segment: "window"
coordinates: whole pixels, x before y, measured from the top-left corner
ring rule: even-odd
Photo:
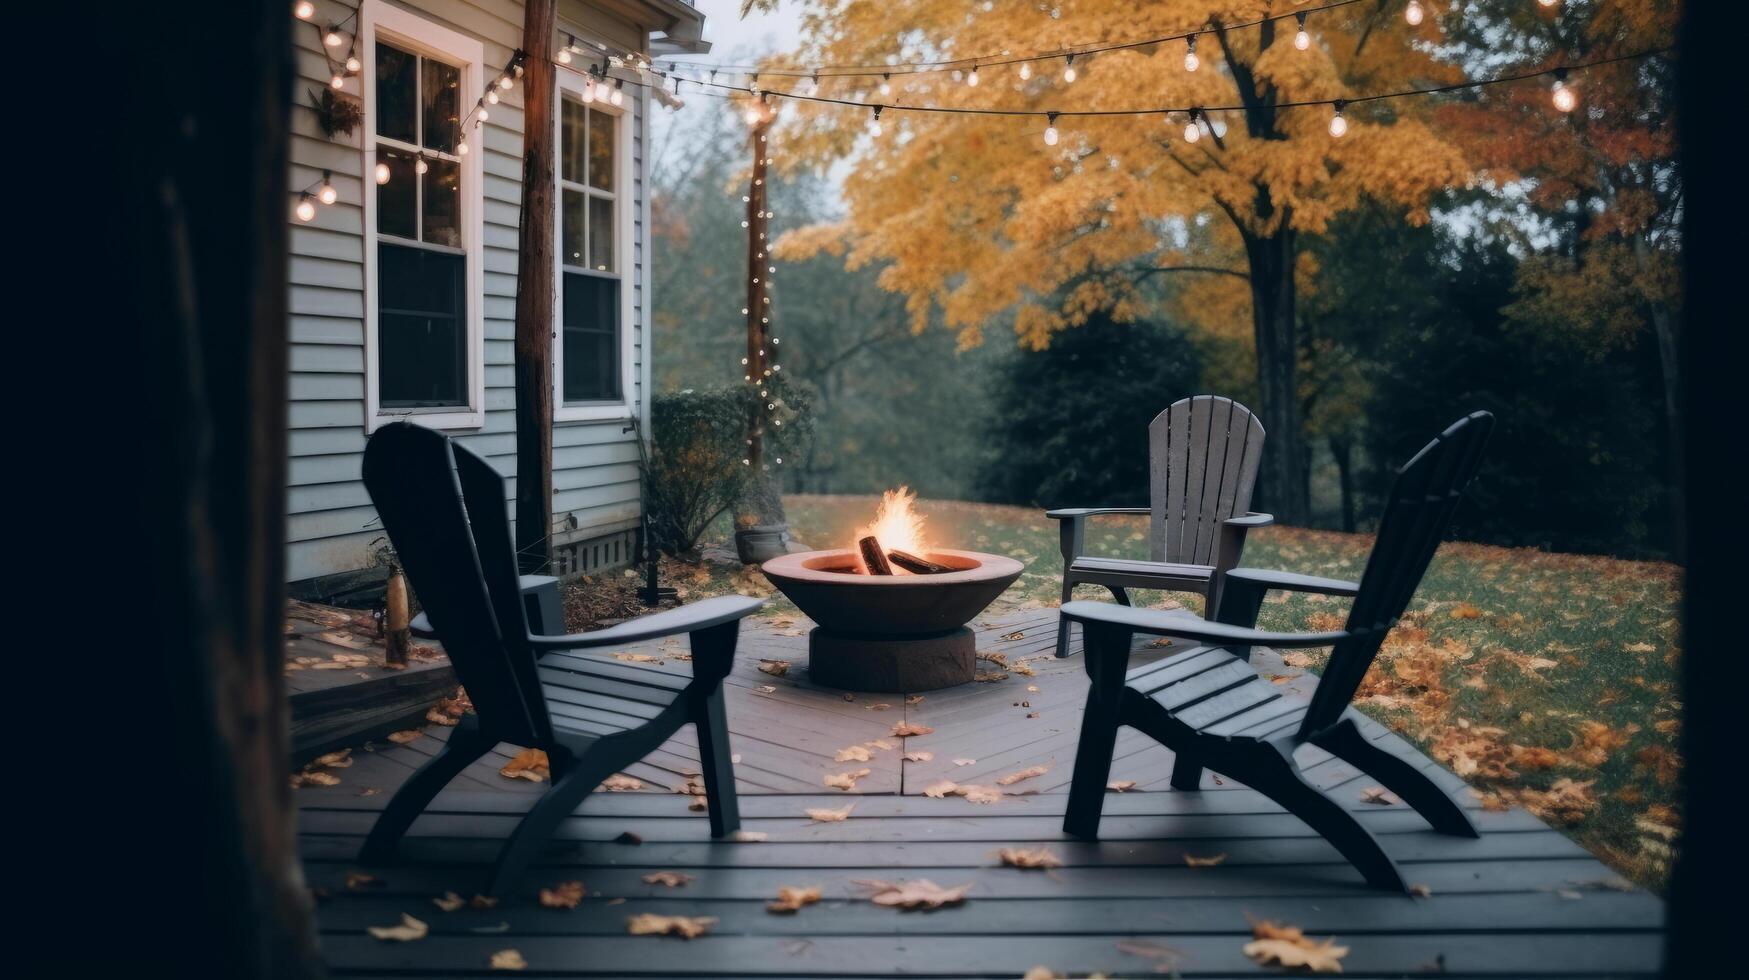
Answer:
[[[555,354],[556,417],[562,419],[625,417],[631,352],[623,328],[629,321],[629,298],[625,278],[626,206],[622,126],[627,116],[583,99],[562,76],[559,108],[557,315]]]
[[[367,429],[394,418],[408,418],[441,428],[483,424],[482,289],[478,154],[470,157],[461,126],[480,76],[481,44],[383,3],[366,3],[362,47],[370,59],[365,71],[365,106]]]

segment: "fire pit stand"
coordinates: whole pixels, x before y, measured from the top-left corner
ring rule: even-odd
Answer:
[[[1014,559],[982,553],[944,550],[930,551],[924,558],[951,570],[934,574],[859,575],[856,556],[849,550],[798,553],[770,560],[761,567],[766,577],[818,625],[810,635],[809,677],[818,685],[864,691],[906,693],[936,689],[972,681],[975,674],[976,652],[974,634],[965,625],[1018,578],[1024,567]]]

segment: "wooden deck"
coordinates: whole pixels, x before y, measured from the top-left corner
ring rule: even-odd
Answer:
[[[1067,976],[1216,976],[1268,974],[1241,953],[1255,919],[1291,924],[1347,945],[1346,975],[1645,976],[1658,970],[1664,907],[1525,811],[1476,812],[1480,840],[1436,836],[1407,808],[1362,802],[1368,779],[1310,748],[1301,756],[1320,785],[1360,813],[1427,896],[1411,898],[1369,890],[1334,850],[1259,794],[1209,775],[1200,794],[1169,792],[1170,753],[1129,730],[1122,735],[1112,779],[1135,781],[1135,790],[1109,794],[1100,843],[1068,839],[1059,831],[1086,683],[1079,658],[1054,660],[1055,611],[1034,609],[979,621],[980,647],[1036,672],[926,694],[920,701],[815,688],[807,683],[805,622],[749,621],[727,695],[745,829],[767,835],[763,842],[711,842],[704,819],[677,790],[698,764],[690,729],[630,772],[646,790],[592,795],[521,889],[492,908],[440,912],[430,899],[452,890],[467,896],[538,786],[497,774],[514,749],[470,769],[414,827],[398,868],[361,868],[352,860],[378,809],[447,731],[435,726],[414,742],[356,753],[339,786],[298,790],[302,845],[329,964],[336,975],[484,977],[493,952],[514,948],[540,976],[888,976],[1019,977],[1037,965]],[[871,904],[858,880],[919,879],[970,887],[965,904],[932,912],[899,911]],[[627,935],[627,918],[644,912],[717,918],[709,934],[692,940]],[[1002,788],[1010,795],[991,805],[922,795],[940,779],[981,786],[1036,765],[1048,771]],[[998,848],[1048,846],[1064,864],[1047,872],[1000,866]],[[784,886],[822,886],[824,900],[792,915],[771,914],[764,906]],[[541,908],[535,891],[565,880],[583,880],[589,894],[575,911]],[[407,912],[431,926],[426,938],[408,944],[373,940],[365,928],[396,923]],[[848,821],[813,823],[803,811],[855,802]],[[866,768],[853,793],[824,787],[825,775]],[[668,869],[694,878],[679,889],[643,882],[643,875]],[[836,752],[857,744],[869,748],[869,762],[835,762]],[[892,739],[898,721],[934,727],[933,734]],[[758,671],[760,657],[790,660],[784,677]],[[667,657],[685,648],[673,642],[624,650]],[[1371,725],[1382,746],[1414,754],[1398,736]],[[370,871],[378,881],[349,890],[348,872]],[[1260,650],[1258,662],[1284,676],[1296,673]],[[1462,781],[1427,762],[1472,807]],[[1185,858],[1220,856],[1218,866],[1189,867]],[[1142,647],[1135,662],[1176,652]],[[657,669],[687,672],[689,664],[669,659]],[[642,843],[615,841],[630,830]]]

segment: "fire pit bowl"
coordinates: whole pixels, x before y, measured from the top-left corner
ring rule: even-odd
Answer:
[[[768,579],[818,625],[810,634],[810,677],[817,684],[854,690],[909,693],[970,682],[975,674],[976,652],[973,632],[965,626],[1021,575],[1023,564],[1003,556],[955,550],[930,550],[922,557],[954,570],[935,574],[860,575],[855,554],[848,549],[790,554],[768,561],[761,567]]]

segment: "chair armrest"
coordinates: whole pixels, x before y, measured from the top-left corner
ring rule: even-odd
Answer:
[[[1272,514],[1253,512],[1249,512],[1244,515],[1226,519],[1223,524],[1230,527],[1239,528],[1254,528],[1272,525],[1276,520]]]
[[[1358,592],[1358,583],[1350,581],[1306,575],[1278,570],[1240,567],[1232,569],[1227,573],[1229,581],[1241,581],[1263,590],[1276,589],[1286,591],[1317,593],[1336,596],[1355,596]]]
[[[1151,513],[1151,509],[1147,507],[1099,507],[1095,508],[1066,508],[1047,510],[1046,514],[1047,518],[1055,520],[1077,519],[1095,515],[1110,514],[1131,514],[1146,515]]]
[[[745,596],[720,596],[631,620],[605,629],[585,633],[556,636],[530,635],[529,643],[537,655],[547,652],[602,647],[699,631],[737,621],[756,611],[765,604],[764,600]]]
[[[1329,646],[1353,635],[1347,630],[1312,633],[1281,633],[1225,624],[1162,610],[1152,610],[1095,601],[1077,600],[1061,606],[1061,617],[1083,623],[1097,623],[1120,627],[1135,632],[1183,638],[1222,647],[1260,645],[1275,648],[1308,648]]]

